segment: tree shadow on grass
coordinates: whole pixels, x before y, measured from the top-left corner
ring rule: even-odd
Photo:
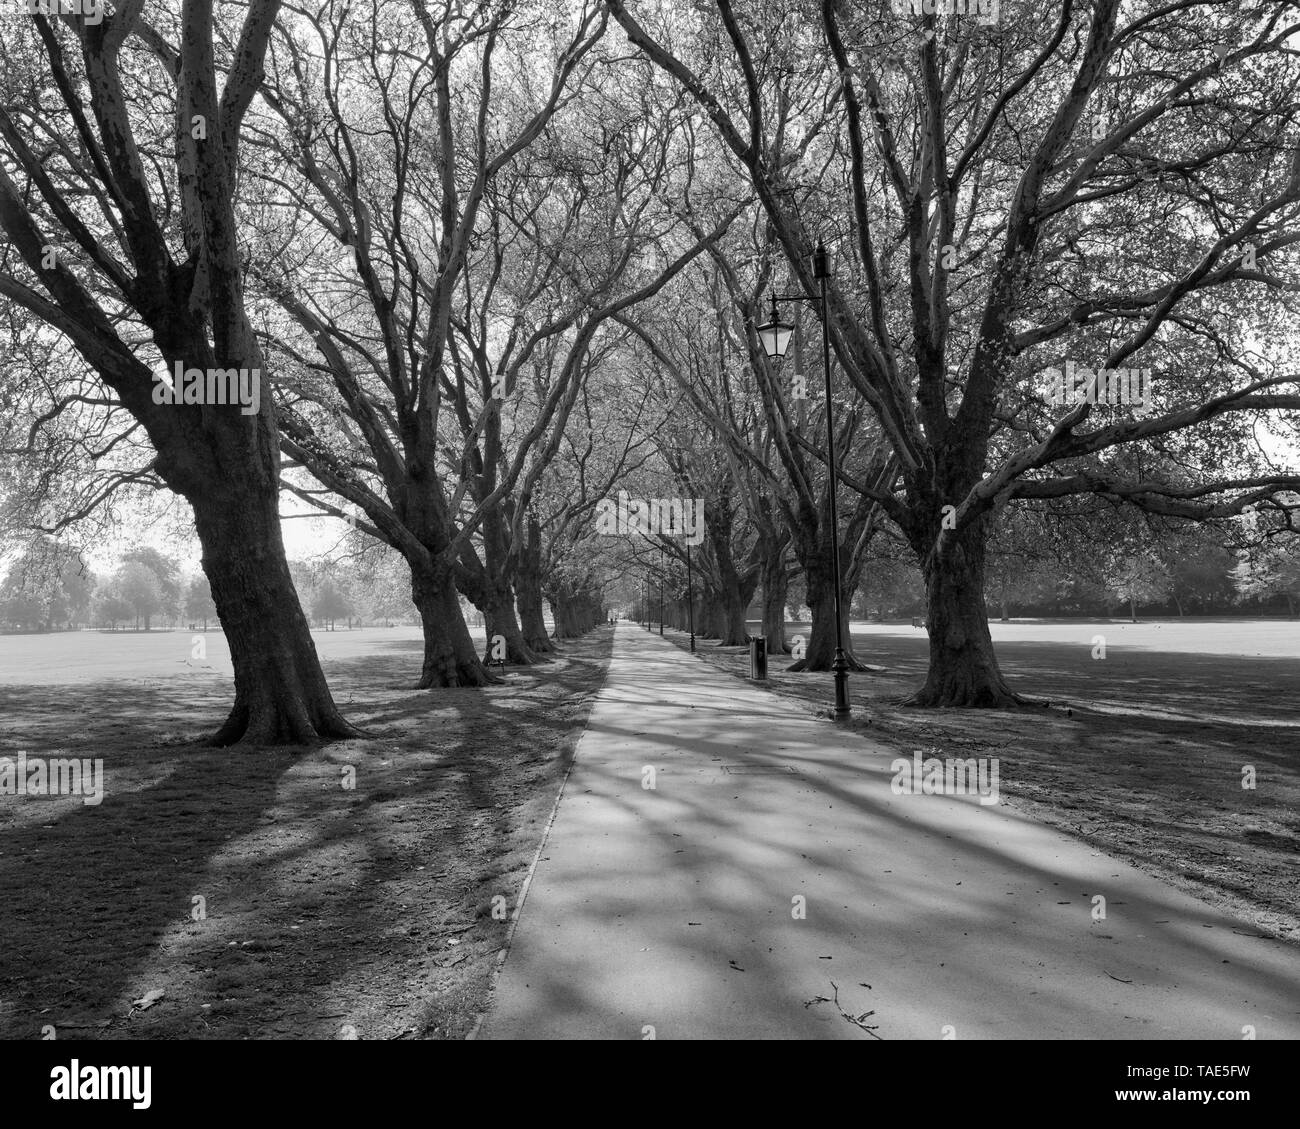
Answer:
[[[193,711],[184,721],[227,704],[228,680],[212,675],[181,676],[162,684],[96,682],[76,689],[23,686],[6,693],[11,729],[0,754],[103,757],[106,777],[104,803],[87,807],[78,799],[0,798],[0,1036],[37,1038],[46,1023],[76,1038],[333,1037],[345,1017],[364,1037],[430,1029],[461,1037],[472,1019],[507,924],[490,916],[492,894],[510,895],[535,843],[536,824],[518,813],[548,803],[609,648],[597,641],[561,668],[518,675],[487,691],[420,691],[390,688],[410,663],[404,654],[324,663],[331,687],[348,715],[377,736],[313,749],[219,750],[175,743],[178,706]],[[162,1003],[131,1014],[131,999],[154,988],[166,992]]]
[[[209,862],[228,839],[248,832],[274,798],[278,780],[294,761],[288,752],[269,750],[239,754],[213,749],[148,746],[150,724],[169,712],[165,694],[134,688],[129,702],[118,689],[105,692],[89,686],[78,692],[79,703],[97,705],[95,720],[84,720],[77,740],[49,741],[58,710],[43,687],[18,687],[7,690],[10,708],[28,732],[42,735],[16,748],[11,736],[2,752],[12,756],[22,748],[30,755],[103,758],[105,799],[92,807],[76,797],[0,797],[0,933],[6,942],[0,948],[0,1034],[37,1037],[43,1024],[73,1023],[107,1009],[125,1012],[130,1004],[122,997],[134,969],[147,957],[169,926],[187,917]]]

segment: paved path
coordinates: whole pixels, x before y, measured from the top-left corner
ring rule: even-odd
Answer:
[[[619,623],[608,682],[595,705],[528,893],[482,1038],[627,1038],[729,1038],[871,1038],[827,1001],[835,982],[844,1012],[869,1017],[881,1038],[1239,1038],[1252,1025],[1258,1038],[1300,1038],[1300,960],[1296,947],[1256,936],[1254,929],[1006,806],[982,806],[976,797],[894,795],[890,762],[903,752],[841,731],[790,702],[722,673],[630,623]],[[1093,921],[1093,897],[1106,897],[1106,919]],[[655,769],[654,789],[642,787],[646,767]]]

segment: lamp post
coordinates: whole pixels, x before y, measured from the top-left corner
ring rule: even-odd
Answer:
[[[665,595],[666,569],[666,558],[665,551],[661,546],[660,603],[659,630],[661,637],[664,635],[664,617]]]
[[[841,583],[838,538],[837,489],[838,484],[834,435],[829,335],[828,282],[830,276],[828,254],[820,241],[813,255],[813,274],[819,283],[819,295],[813,299],[803,295],[780,295],[782,301],[819,301],[822,326],[822,343],[830,488],[831,548],[836,644],[833,662],[835,693],[834,717],[836,721],[845,721],[850,717],[851,709],[847,690],[848,662],[844,651],[841,606]],[[771,292],[771,321],[756,328],[764,351],[770,359],[779,360],[784,354],[794,327],[779,320],[777,308],[778,296]]]
[[[690,653],[696,653],[696,644],[693,621],[693,580],[690,547],[689,539],[684,539],[686,550],[686,560],[688,572],[688,619],[690,635]]]

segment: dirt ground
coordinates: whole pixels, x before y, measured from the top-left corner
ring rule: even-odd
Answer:
[[[992,625],[999,663],[1014,690],[1050,706],[1019,711],[901,709],[895,703],[923,683],[927,667],[926,631],[903,625],[853,625],[854,649],[860,661],[884,669],[849,676],[854,728],[897,747],[902,755],[998,757],[1002,800],[1229,912],[1266,933],[1300,942],[1300,622],[1226,621],[1017,623]],[[768,687],[829,715],[834,685],[828,673],[786,674],[790,656],[769,656]],[[741,677],[749,676],[748,650],[697,641],[699,656]],[[1106,635],[1105,659],[1093,659],[1092,639]],[[1254,768],[1255,788],[1243,789],[1243,768]],[[665,637],[686,647],[686,635],[668,630]],[[788,637],[808,630],[807,624],[788,627]]]
[[[530,670],[510,669],[502,685],[479,691],[414,691],[421,653],[418,628],[314,634],[336,701],[373,736],[296,754],[285,749],[229,751],[186,744],[217,728],[230,701],[229,663],[219,631],[206,634],[207,657],[194,659],[190,633],[0,637],[0,755],[103,757],[107,785],[102,805],[84,805],[80,798],[0,797],[0,1037],[117,1038],[465,1038],[481,1012],[521,885],[608,663],[612,631],[604,628],[567,643],[558,662]]]

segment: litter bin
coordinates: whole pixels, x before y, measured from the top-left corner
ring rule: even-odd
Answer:
[[[767,663],[766,640],[764,635],[749,636],[750,648],[751,670],[750,679],[755,680],[767,680]]]

